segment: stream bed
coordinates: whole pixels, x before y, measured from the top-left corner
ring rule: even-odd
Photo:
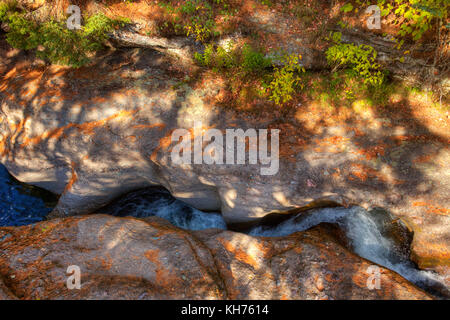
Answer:
[[[271,237],[287,236],[295,232],[304,231],[320,224],[330,225],[337,230],[343,245],[356,254],[366,259],[396,272],[414,284],[437,297],[450,299],[449,289],[442,278],[434,272],[419,270],[409,258],[412,235],[401,221],[382,209],[366,210],[357,206],[347,208],[341,207],[313,209],[298,214],[284,215],[280,214],[274,219],[266,217],[250,225],[240,226],[228,226],[220,213],[216,212],[209,213],[200,211],[174,198],[166,189],[159,187],[150,187],[134,191],[119,197],[96,212],[120,217],[129,216],[140,218],[155,216],[164,218],[176,226],[188,230],[200,230],[214,228],[246,233],[252,236]],[[4,166],[0,165],[0,226],[17,226],[31,224],[44,220],[47,214],[51,211],[57,200],[57,196],[45,190],[21,183],[9,174]]]
[[[159,187],[151,187],[129,193],[115,200],[97,212],[117,216],[130,216],[142,218],[152,216],[157,216],[168,220],[177,227],[189,230],[199,230],[211,228],[227,229],[242,232],[252,236],[273,237],[287,236],[295,232],[304,231],[320,224],[331,224],[342,233],[343,245],[356,254],[366,259],[396,272],[414,284],[437,297],[444,298],[450,297],[449,290],[445,285],[445,280],[434,272],[419,270],[409,258],[412,235],[402,221],[397,219],[388,212],[380,208],[369,210],[356,206],[346,208],[340,207],[313,209],[297,214],[276,219],[264,218],[259,222],[240,228],[236,225],[227,226],[220,213],[206,213],[191,207],[183,202],[173,198],[167,190]]]
[[[28,185],[20,182],[10,175],[6,168],[0,164],[0,226],[18,226],[32,224],[44,220],[47,215],[51,212],[57,201],[57,196],[43,189]]]

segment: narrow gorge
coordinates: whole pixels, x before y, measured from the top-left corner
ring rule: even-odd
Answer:
[[[450,148],[448,29],[442,20],[419,41],[406,40],[400,50],[394,36],[393,12],[384,18],[383,33],[367,29],[364,10],[354,10],[355,1],[284,1],[269,4],[264,1],[196,1],[197,7],[189,1],[72,1],[82,10],[84,27],[68,33],[81,43],[68,49],[35,39],[33,34],[65,15],[68,1],[18,1],[3,14],[0,1],[0,215],[0,299],[423,299],[450,299]],[[218,161],[206,164],[207,137],[211,132],[223,136],[227,143]],[[174,163],[172,151],[178,147],[172,136],[179,129],[188,134],[180,141],[192,151],[188,162]],[[68,291],[66,284],[68,266],[80,267],[82,288]],[[228,139],[227,132],[254,132],[256,138]],[[366,73],[354,74],[364,66],[361,61],[375,52]],[[357,57],[335,63],[342,50]],[[260,169],[273,165],[277,170],[265,176]],[[259,162],[252,163],[251,152],[257,148]],[[105,34],[98,31],[101,24],[111,22]],[[44,29],[57,38],[66,33]],[[270,155],[275,162],[262,161],[262,154]],[[196,146],[200,146],[201,161],[196,161]],[[22,24],[33,22],[32,32]]]

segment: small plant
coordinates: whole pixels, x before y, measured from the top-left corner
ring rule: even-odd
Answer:
[[[233,48],[234,44],[230,41],[225,48],[220,46],[215,47],[211,44],[207,44],[203,53],[195,53],[194,56],[196,60],[200,65],[211,68],[215,70],[227,70],[234,69],[233,72],[238,73],[242,76],[245,76],[249,74],[261,72],[272,65],[271,59],[265,57],[264,53],[255,49],[247,43],[240,48]]]
[[[266,69],[272,65],[272,62],[270,58],[265,57],[264,53],[255,49],[249,45],[245,44],[242,49],[241,56],[241,66],[245,73],[259,72]]]
[[[396,0],[395,2],[383,0],[378,0],[378,4],[381,10],[381,15],[386,16],[393,14],[396,18],[397,21],[401,22],[400,29],[398,36],[403,37],[410,34],[415,41],[416,41],[422,38],[423,34],[430,29],[431,29],[434,19],[438,19],[446,21],[448,14],[448,9],[449,5],[448,0]]]
[[[275,57],[280,63],[282,67],[274,67],[274,59],[265,57],[264,53],[247,44],[235,49],[230,42],[226,48],[220,47],[215,48],[212,44],[207,45],[203,53],[195,53],[195,59],[200,65],[211,68],[215,71],[221,71],[225,72],[241,84],[246,82],[246,79],[254,83],[260,81],[262,87],[257,90],[259,97],[268,94],[269,100],[281,105],[291,100],[294,92],[299,88],[303,88],[300,78],[298,74],[305,71],[300,62],[301,57],[294,54]]]
[[[207,44],[203,53],[195,53],[194,57],[198,63],[202,66],[211,68],[216,71],[221,70],[231,69],[237,65],[237,58],[234,51],[228,50],[220,46],[216,47],[212,44]]]
[[[17,8],[17,1],[15,0],[2,0],[0,3],[0,22],[3,21],[5,21],[9,14],[13,13]]]
[[[376,62],[377,52],[372,46],[362,44],[360,45],[341,43],[341,34],[338,32],[334,32],[329,39],[336,44],[327,49],[326,56],[328,63],[334,67],[334,71],[343,66],[349,67],[359,76],[363,79],[365,84],[377,86],[377,85],[381,85],[384,79],[384,75],[380,69],[380,65]]]
[[[107,38],[107,33],[113,30],[113,29],[126,23],[124,19],[118,20],[114,20],[109,18],[102,14],[96,14],[87,18],[85,26],[80,30],[71,30],[67,29],[66,24],[60,21],[52,20],[39,24],[32,20],[25,17],[24,13],[5,11],[1,5],[0,12],[2,15],[2,19],[8,23],[9,30],[6,36],[7,42],[13,47],[26,50],[37,49],[36,53],[38,57],[49,60],[50,62],[68,65],[75,67],[79,67],[89,62],[88,56],[92,53],[102,48],[104,42]]]
[[[289,55],[282,56],[282,61],[283,67],[275,67],[272,80],[268,86],[269,91],[270,95],[269,99],[274,102],[278,105],[281,105],[291,100],[292,99],[292,95],[298,87],[303,88],[303,84],[301,83],[301,79],[297,74],[301,72],[305,72],[305,68],[301,66],[300,61],[301,57],[294,54]]]
[[[306,93],[310,99],[319,102],[321,106],[334,107],[342,107],[340,106],[352,107],[355,101],[362,100],[369,102],[373,105],[378,105],[383,106],[388,104],[390,96],[394,93],[395,88],[395,84],[387,81],[385,81],[379,86],[366,85],[361,77],[356,77],[355,72],[351,69],[339,70],[330,74],[326,73],[320,74],[310,74],[312,80],[308,81],[309,73],[304,81],[309,83]]]
[[[8,14],[4,21],[8,22],[9,30],[6,37],[7,41],[11,46],[15,48],[28,50],[36,48],[39,44],[39,41],[41,36],[39,32],[39,26],[32,21],[25,19],[23,15],[16,12]]]
[[[171,1],[163,1],[159,3],[159,6],[165,10],[168,21],[164,21],[160,27],[160,31],[171,30],[178,34],[183,33],[189,36],[193,36],[197,41],[204,42],[212,37],[217,36],[220,34],[216,24],[216,19],[218,15],[228,17],[234,14],[227,0],[187,0],[178,2],[175,6]]]
[[[424,33],[431,29],[435,20],[446,21],[448,17],[448,10],[449,4],[448,0],[377,0],[376,3],[381,11],[381,16],[391,16],[394,20],[394,24],[400,24],[400,30],[398,31],[397,48],[400,49],[404,42],[404,38],[407,36],[411,36],[414,41],[421,39]],[[352,3],[348,2],[341,7],[341,11],[345,13],[352,12],[354,9],[357,13],[358,8],[354,7]],[[355,0],[354,2],[361,7],[366,7],[369,5],[373,4],[372,1],[366,0]]]

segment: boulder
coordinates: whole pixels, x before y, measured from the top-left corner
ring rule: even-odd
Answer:
[[[380,288],[370,290],[367,285],[373,264],[349,252],[321,227],[282,238],[252,237],[244,234],[214,229],[191,232],[178,229],[162,219],[153,217],[142,220],[133,218],[119,218],[100,214],[53,220],[23,227],[0,227],[0,274],[9,290],[19,299],[430,299],[431,297],[390,270],[380,267]],[[80,289],[70,287],[74,274],[71,270],[77,267],[80,271]]]

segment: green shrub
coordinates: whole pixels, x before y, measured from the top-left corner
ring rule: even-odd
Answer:
[[[305,69],[301,66],[300,61],[300,57],[294,54],[289,55],[282,56],[282,61],[283,67],[275,67],[273,75],[272,80],[268,86],[269,91],[270,95],[269,99],[274,102],[278,105],[281,105],[291,100],[292,99],[292,95],[298,87],[303,88],[303,84],[301,83],[301,79],[297,74],[301,72],[305,72]]]
[[[183,33],[189,36],[194,36],[197,41],[204,42],[210,38],[219,35],[220,33],[217,29],[215,20],[218,14],[227,17],[234,14],[227,0],[187,0],[177,4],[176,6],[172,5],[171,1],[161,1],[159,4],[165,11],[169,20],[164,22],[160,29],[170,29],[178,34]]]
[[[335,70],[341,67],[349,67],[359,76],[363,79],[365,84],[374,85],[374,86],[381,85],[384,79],[384,75],[380,69],[380,65],[376,62],[377,52],[372,46],[362,44],[360,45],[341,43],[341,34],[337,32],[332,34],[331,40],[336,44],[327,49],[326,56],[328,63],[333,66]]]
[[[6,36],[7,41],[12,47],[26,50],[37,49],[37,56],[43,59],[46,59],[53,63],[63,64],[75,67],[79,67],[89,62],[89,55],[97,50],[101,49],[105,40],[107,39],[107,33],[111,31],[116,27],[127,22],[123,20],[114,20],[109,18],[102,14],[96,14],[87,18],[85,26],[78,30],[69,30],[64,22],[53,20],[38,24],[32,20],[25,18],[24,13],[14,12],[5,14],[3,19],[8,23],[9,29]]]
[[[39,44],[42,34],[40,34],[38,25],[32,21],[25,19],[23,15],[15,12],[8,15],[5,21],[8,22],[9,30],[6,37],[7,41],[11,46],[15,48],[28,50],[36,48]]]
[[[17,5],[15,1],[8,1],[8,0],[0,3],[0,22],[5,21],[9,14],[13,11],[14,11]]]
[[[448,16],[448,10],[449,4],[448,0],[398,0],[392,1],[382,0],[378,0],[377,3],[381,10],[382,17],[393,14],[398,22],[401,23],[398,35],[401,37],[408,35],[412,36],[413,40],[419,40],[425,32],[432,28],[433,20],[438,19],[446,20]],[[400,42],[401,45],[404,42]]]
[[[279,105],[281,105],[291,100],[293,94],[298,88],[302,88],[301,79],[298,74],[305,71],[300,62],[300,56],[294,54],[290,55],[282,55],[275,58],[281,63],[282,67],[274,67],[272,58],[268,58],[260,51],[247,44],[239,48],[232,49],[233,45],[230,43],[227,48],[219,47],[215,48],[212,44],[206,46],[204,52],[195,54],[195,59],[201,66],[208,67],[216,71],[229,72],[234,79],[238,78],[240,84],[245,83],[245,79],[253,81],[257,79],[261,81],[266,93],[268,93],[269,99]],[[269,68],[273,68],[273,72],[269,72]],[[255,75],[260,77],[255,79]],[[261,91],[261,96],[265,93]]]
[[[42,34],[39,40],[39,45],[43,46],[43,50],[37,51],[37,56],[43,59],[47,59],[53,63],[68,65],[75,67],[79,67],[85,64],[89,61],[87,55],[94,47],[99,48],[98,47],[85,38],[83,36],[82,32],[75,32],[68,29],[64,23],[53,21],[45,22],[38,31]]]
[[[220,69],[231,69],[237,65],[237,58],[234,52],[226,49],[220,46],[216,47],[212,44],[206,45],[203,53],[196,52],[194,55],[195,60],[202,66],[211,68],[217,71]]]
[[[433,23],[437,19],[445,22],[448,17],[448,9],[450,5],[449,0],[378,0],[374,2],[379,6],[382,16],[391,16],[394,20],[394,24],[400,24],[400,29],[398,33],[399,38],[404,38],[407,36],[411,36],[414,41],[421,39],[424,33],[432,28]],[[358,9],[350,3],[347,3],[340,8],[345,13]],[[369,5],[374,4],[373,1],[365,0],[355,0],[354,2],[361,7],[366,7]],[[397,39],[397,47],[400,48],[404,42],[404,39]]]
[[[250,45],[246,44],[240,48],[233,48],[233,43],[229,42],[226,48],[219,46],[216,47],[211,44],[207,44],[203,53],[195,53],[194,57],[199,64],[203,66],[212,68],[216,70],[227,70],[234,69],[233,73],[239,73],[244,76],[253,73],[261,72],[272,65],[271,59],[265,57],[264,53],[255,49]]]

